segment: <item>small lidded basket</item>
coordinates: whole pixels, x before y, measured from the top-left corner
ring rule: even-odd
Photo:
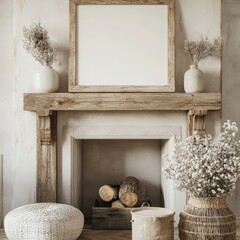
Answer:
[[[148,208],[143,208],[135,209],[131,211],[132,217],[132,240],[173,240],[174,238],[174,211],[170,210],[170,209],[154,207],[146,207]]]

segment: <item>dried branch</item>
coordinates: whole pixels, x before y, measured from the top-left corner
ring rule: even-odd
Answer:
[[[23,42],[23,46],[26,50],[29,53],[33,56],[35,60],[39,61],[42,65],[45,65],[51,67],[53,63],[56,58],[56,52],[51,46],[49,42],[48,32],[45,27],[43,27],[39,22],[37,23],[33,23],[29,28],[25,27],[23,27],[23,33],[24,37]]]
[[[184,51],[188,53],[189,53],[190,56],[193,64],[197,64],[202,60],[208,57],[209,56],[221,56],[224,44],[224,40],[222,37],[216,38],[211,41],[206,37],[207,38],[203,38],[203,36],[200,41],[191,41],[185,40],[184,43]]]

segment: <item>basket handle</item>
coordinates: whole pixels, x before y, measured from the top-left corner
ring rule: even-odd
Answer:
[[[143,202],[141,206],[141,208],[144,207],[150,207],[150,204],[147,202]]]

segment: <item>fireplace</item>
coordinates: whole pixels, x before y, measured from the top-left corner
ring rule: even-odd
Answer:
[[[171,154],[173,150],[174,137],[186,138],[186,134],[191,135],[194,130],[198,130],[200,134],[205,132],[205,117],[208,111],[221,109],[221,93],[198,93],[194,94],[176,93],[54,93],[50,94],[24,94],[24,109],[30,111],[35,111],[37,115],[37,202],[62,202],[81,207],[81,202],[83,195],[82,182],[81,159],[84,155],[82,149],[86,141],[100,140],[119,141],[128,141],[136,139],[139,141],[151,140],[160,142],[160,146],[161,155],[165,153]],[[185,203],[185,195],[173,189],[172,183],[163,176],[165,176],[160,170],[159,177],[161,180],[160,186],[164,201],[164,206],[175,210],[177,216]],[[161,168],[166,164],[163,159],[160,159]]]

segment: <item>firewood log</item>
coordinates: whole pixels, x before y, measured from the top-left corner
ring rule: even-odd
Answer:
[[[112,208],[124,208],[125,207],[121,201],[120,200],[116,200],[112,202],[111,207]]]
[[[140,184],[138,179],[134,177],[130,176],[129,177],[125,177],[122,181],[120,185],[119,192],[119,198],[124,205],[128,207],[134,207],[138,202],[138,198],[139,186]]]
[[[118,187],[114,186],[107,185],[103,185],[99,190],[99,195],[102,200],[106,202],[111,202],[113,200],[118,198]]]

